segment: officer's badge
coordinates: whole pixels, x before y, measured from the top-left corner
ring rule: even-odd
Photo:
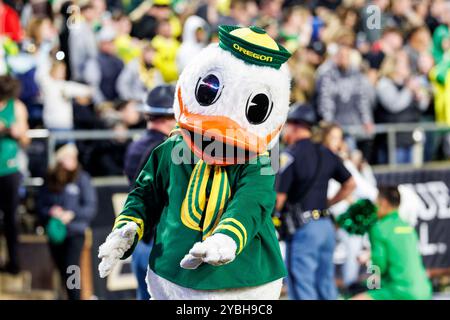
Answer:
[[[293,163],[294,159],[293,156],[286,152],[283,152],[280,156],[280,172],[283,172],[289,165]]]

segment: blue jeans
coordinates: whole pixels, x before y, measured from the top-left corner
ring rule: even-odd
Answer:
[[[142,241],[139,241],[136,246],[134,251],[132,255],[132,262],[131,264],[133,272],[137,279],[138,284],[137,293],[137,300],[149,300],[150,296],[148,292],[146,281],[147,270],[149,262],[149,257],[152,246],[152,243],[148,244]]]
[[[335,285],[333,255],[335,246],[335,230],[333,224],[329,218],[323,218],[316,221],[312,221],[298,229],[291,239],[287,242],[286,251],[286,260],[288,272],[288,288],[289,298],[295,300],[332,300],[337,298],[337,290]]]

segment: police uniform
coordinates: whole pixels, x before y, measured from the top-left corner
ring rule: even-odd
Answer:
[[[125,159],[124,171],[129,180],[130,187],[134,186],[135,180],[147,162],[153,150],[164,141],[168,137],[163,133],[154,129],[147,129],[143,136],[138,140],[134,142],[128,147]],[[149,94],[145,104],[141,106],[142,112],[152,117],[162,117],[173,116],[174,87],[169,85],[162,85],[154,88]],[[152,247],[151,240],[153,233],[149,232],[145,238],[137,244],[132,257],[132,268],[137,278],[138,282],[137,298],[143,300],[148,300],[150,297],[147,290],[147,286],[145,280],[150,252]]]
[[[152,150],[160,144],[166,139],[166,135],[159,131],[152,129],[147,129],[143,136],[138,140],[134,142],[128,147],[125,159],[124,169],[125,173],[128,178],[130,185],[132,185],[140,170],[143,166],[141,165],[149,156]]]
[[[335,299],[337,294],[334,282],[334,267],[332,259],[335,245],[335,233],[333,224],[327,212],[327,192],[329,179],[334,179],[343,184],[352,176],[344,166],[341,159],[325,147],[314,143],[309,139],[302,139],[286,148],[280,157],[280,170],[277,178],[276,187],[276,192],[287,194],[286,207],[301,207],[299,215],[302,223],[287,241],[286,262],[289,273],[288,278],[289,294],[292,299]],[[315,121],[315,116],[310,106],[300,106],[288,115],[288,121],[312,125]]]
[[[152,129],[147,129],[144,135],[138,140],[132,143],[127,150],[125,157],[125,161],[124,170],[129,180],[130,185],[133,185],[135,179],[146,163],[153,149],[163,142],[167,138],[165,134],[159,131]],[[169,85],[163,85],[154,88],[149,94],[146,102],[147,103],[141,106],[142,112],[153,117],[162,117],[173,116],[174,87]]]

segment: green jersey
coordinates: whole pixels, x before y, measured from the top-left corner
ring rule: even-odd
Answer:
[[[17,157],[19,149],[19,146],[17,141],[11,137],[0,133],[0,176],[4,176],[19,171]],[[16,121],[15,117],[14,108],[14,100],[10,99],[4,108],[0,109],[0,121],[6,128],[10,128],[12,124]]]
[[[428,279],[418,248],[418,238],[414,228],[402,221],[399,217],[397,212],[392,212],[378,221],[370,230],[369,235],[371,246],[372,264],[377,267],[381,275],[381,289],[369,291],[369,295],[376,299],[384,300],[391,299],[430,299],[432,294],[431,285]]]
[[[444,40],[449,40],[450,38],[450,31],[448,26],[444,24],[438,26],[434,32],[433,34],[432,43],[432,54],[436,64],[440,63],[445,53],[442,45]]]
[[[129,221],[134,221],[140,226],[134,244],[156,223],[156,232],[153,247],[149,261],[150,268],[157,274],[165,279],[184,287],[200,290],[222,289],[258,286],[282,278],[286,273],[274,227],[271,216],[275,203],[274,178],[269,156],[261,156],[250,163],[226,166],[216,166],[208,165],[200,160],[188,161],[190,157],[195,158],[180,135],[176,135],[168,139],[153,151],[147,163],[136,180],[135,189],[129,193],[123,211],[116,219],[115,228],[119,228]],[[196,243],[215,233],[222,233],[228,235],[237,243],[236,259],[227,265],[215,266],[204,263],[194,270],[183,269],[179,265],[182,259]],[[128,258],[133,248],[123,256]],[[184,154],[184,161],[177,155]]]

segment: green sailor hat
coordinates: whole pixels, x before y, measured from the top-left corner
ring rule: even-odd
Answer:
[[[255,26],[243,27],[222,25],[218,27],[219,41],[219,45],[221,48],[230,52],[236,57],[248,63],[262,66],[266,66],[279,69],[283,63],[287,61],[291,55],[284,47],[280,45],[267,34],[264,29]]]

